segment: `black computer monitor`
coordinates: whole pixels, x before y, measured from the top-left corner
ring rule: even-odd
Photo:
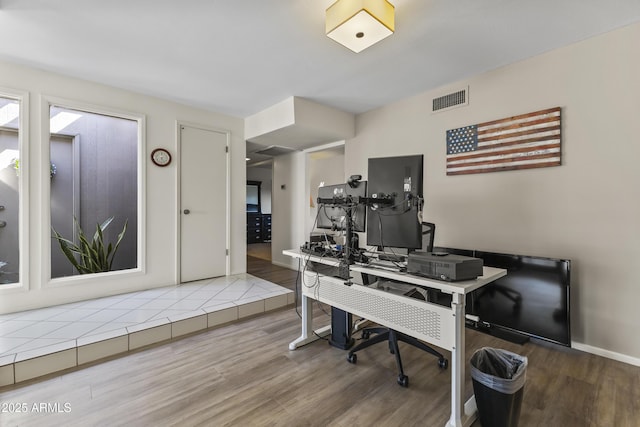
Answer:
[[[359,197],[365,198],[367,191],[367,181],[360,181],[354,188],[348,184],[341,184],[318,187],[318,198],[323,200],[332,199],[336,203],[317,203],[318,213],[316,227],[321,229],[346,230],[346,217],[348,210],[352,210],[352,231],[357,232],[364,232],[366,229],[366,205],[355,203]]]
[[[387,202],[378,204],[370,203],[367,208],[367,244],[371,246],[377,246],[381,248],[391,248],[422,249],[422,225],[418,220],[419,200],[422,200],[423,190],[423,155],[406,156],[378,158],[370,158],[368,162],[368,199],[379,198]]]

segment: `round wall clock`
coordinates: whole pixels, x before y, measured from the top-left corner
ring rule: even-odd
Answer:
[[[169,165],[171,161],[171,157],[170,153],[166,150],[162,148],[158,148],[153,150],[151,154],[151,158],[154,164],[158,166],[163,167]]]

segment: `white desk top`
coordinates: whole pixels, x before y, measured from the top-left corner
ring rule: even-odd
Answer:
[[[447,293],[456,293],[465,295],[497,279],[506,275],[506,270],[492,267],[483,267],[483,275],[473,280],[450,282],[433,279],[414,275],[404,272],[398,272],[357,264],[349,265],[351,271],[367,274],[412,284],[419,286],[437,289]],[[340,264],[340,260],[335,258],[321,257],[301,252],[298,248],[297,249],[283,250],[283,254],[296,258],[302,258],[311,261],[318,262],[323,264],[336,266]]]

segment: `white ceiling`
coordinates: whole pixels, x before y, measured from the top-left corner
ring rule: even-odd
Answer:
[[[391,102],[623,26],[640,21],[640,0],[390,0],[396,7],[396,34],[356,55],[324,35],[324,11],[334,0],[0,0],[0,59],[32,66],[172,100],[243,118],[256,113],[291,96],[299,96],[352,113],[361,113]]]

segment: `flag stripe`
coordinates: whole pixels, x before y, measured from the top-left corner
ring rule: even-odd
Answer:
[[[550,115],[550,116],[541,118],[536,120],[525,120],[512,123],[508,125],[496,125],[490,126],[478,125],[478,135],[482,135],[490,133],[497,128],[503,129],[504,130],[519,129],[532,126],[548,124],[549,123],[559,123],[559,115]]]
[[[558,160],[551,159],[555,161],[548,162],[543,159],[537,162],[514,162],[514,164],[497,167],[490,168],[484,167],[479,167],[467,169],[468,168],[459,168],[447,173],[449,175],[457,175],[472,174],[502,171],[518,170],[523,169],[538,168],[554,166],[558,165]]]
[[[446,132],[447,143],[446,170],[448,175],[489,172],[496,171],[554,166],[561,165],[561,111],[559,107],[450,130]]]
[[[543,116],[547,114],[556,113],[560,114],[560,107],[556,107],[554,108],[548,109],[521,115],[511,117],[497,120],[484,123],[478,126],[490,126],[507,122],[512,122],[520,120],[525,120],[532,117],[536,117]]]
[[[452,163],[452,166],[456,167],[467,166],[476,166],[485,164],[489,166],[518,161],[525,161],[545,158],[546,159],[555,158],[559,159],[559,150],[540,150],[542,151],[531,153],[515,153],[511,155],[499,155],[488,157],[482,161],[477,161],[469,160]]]
[[[476,160],[482,158],[489,158],[500,155],[504,156],[508,155],[521,153],[525,154],[528,153],[539,154],[539,152],[560,152],[560,146],[557,144],[537,144],[529,146],[515,149],[499,149],[491,150],[490,153],[472,154],[456,156],[457,157],[452,156],[448,162],[452,165],[460,163],[469,160]]]

